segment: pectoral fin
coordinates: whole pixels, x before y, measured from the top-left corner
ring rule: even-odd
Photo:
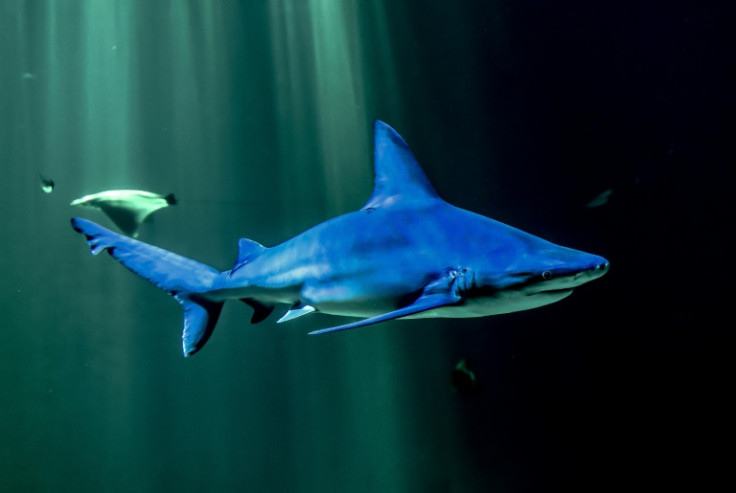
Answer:
[[[322,334],[356,328],[403,317],[445,306],[454,305],[462,299],[453,291],[442,293],[424,294],[413,303],[402,308],[386,313],[344,325],[309,332],[310,335]]]

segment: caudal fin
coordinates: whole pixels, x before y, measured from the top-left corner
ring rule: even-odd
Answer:
[[[204,294],[213,284],[220,273],[211,267],[168,251],[116,233],[85,219],[73,218],[71,224],[75,231],[83,234],[86,238],[92,254],[96,255],[105,250],[114,258],[131,271],[174,297],[184,308],[184,326],[182,337],[184,357],[195,353],[202,348],[209,338],[219,317],[223,302],[208,300]]]

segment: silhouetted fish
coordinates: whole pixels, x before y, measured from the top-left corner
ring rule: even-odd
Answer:
[[[605,205],[609,201],[611,194],[612,196],[613,190],[611,189],[606,189],[586,204],[586,207],[591,208],[599,207]]]
[[[133,237],[137,237],[139,225],[152,213],[162,208],[176,204],[176,200],[173,194],[163,195],[137,190],[110,190],[84,196],[71,202],[73,206],[77,205],[100,209],[126,234]]]
[[[463,394],[468,393],[477,389],[477,381],[474,372],[467,367],[467,360],[463,357],[457,364],[451,373],[451,383],[453,388],[459,393]]]

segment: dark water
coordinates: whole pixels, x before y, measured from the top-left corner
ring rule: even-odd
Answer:
[[[4,491],[443,492],[653,491],[679,486],[704,490],[718,461],[709,453],[719,408],[714,380],[721,365],[715,349],[728,324],[717,317],[733,293],[731,256],[734,114],[732,4],[715,2],[361,1],[3,1],[0,5],[0,203],[4,225],[0,242],[0,489]],[[273,245],[329,217],[360,207],[371,190],[371,123],[379,117],[403,134],[438,191],[447,200],[557,242],[608,257],[612,272],[559,303],[532,311],[480,319],[394,322],[332,336],[306,337],[307,331],[334,324],[334,318],[315,314],[277,327],[272,319],[251,327],[249,307],[228,303],[213,337],[202,352],[186,360],[180,354],[181,309],[174,301],[104,257],[94,259],[67,222],[75,214],[110,225],[103,214],[71,208],[68,202],[82,195],[116,187],[176,193],[181,204],[159,212],[139,238],[223,269],[231,266],[240,236]],[[460,394],[451,387],[451,370],[464,357],[477,377],[478,390]],[[584,205],[607,188],[612,190],[608,204],[590,209]],[[40,191],[39,172],[56,181],[52,195]]]

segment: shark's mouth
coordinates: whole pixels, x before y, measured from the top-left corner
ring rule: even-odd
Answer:
[[[568,293],[566,294],[572,293],[574,289],[572,288],[560,288],[558,289],[546,290],[540,292],[544,293],[551,294]]]
[[[536,296],[542,295],[543,296],[555,297],[557,299],[562,299],[568,296],[573,293],[574,289],[572,288],[561,288],[559,289],[544,290],[536,293],[532,293],[531,295]]]

